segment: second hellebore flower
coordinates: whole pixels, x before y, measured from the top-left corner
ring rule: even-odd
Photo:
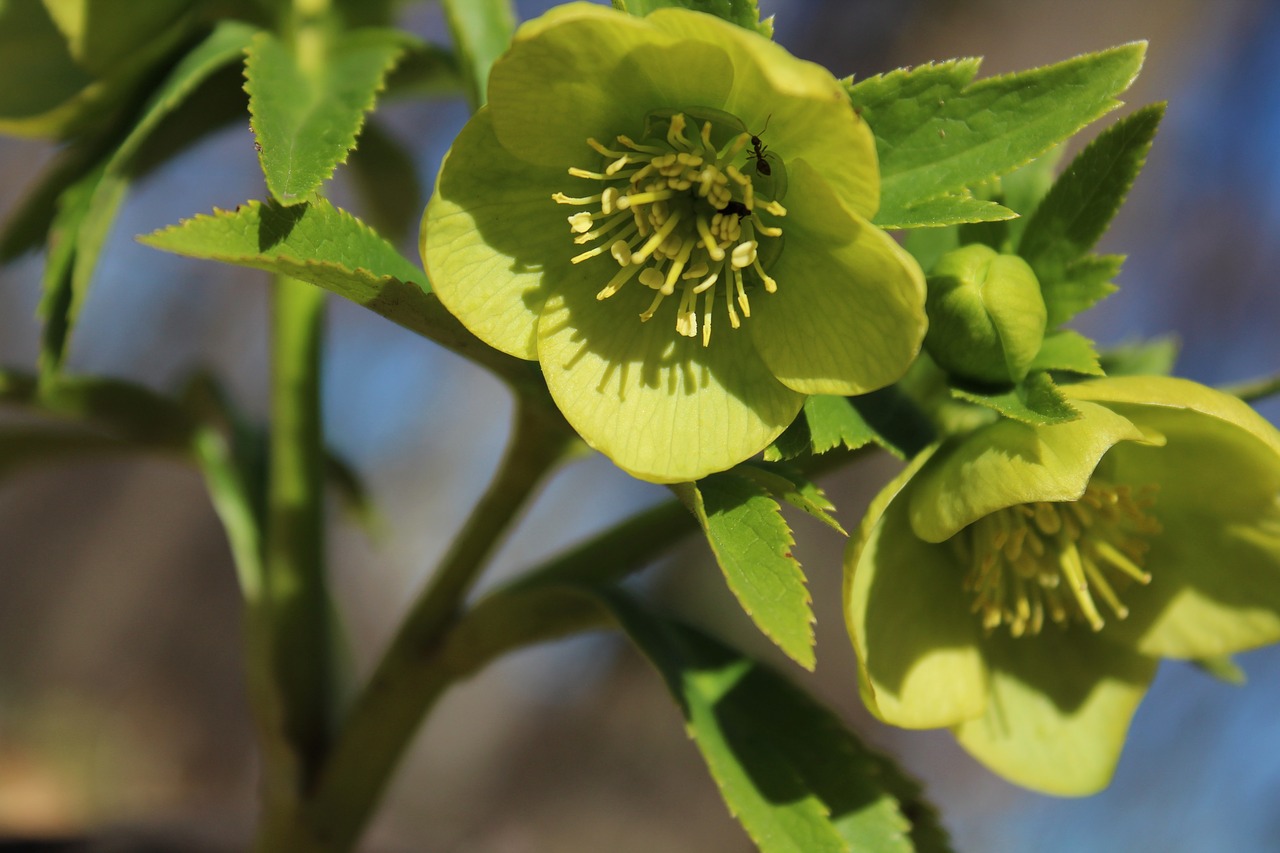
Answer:
[[[1162,657],[1192,659],[1225,655],[1280,641],[1280,433],[1239,400],[1184,380],[1145,377],[1095,380],[1064,388],[1083,417],[1065,424],[1035,427],[1005,419],[922,455],[875,500],[846,558],[846,614],[859,661],[864,701],[881,720],[909,728],[951,727],[960,744],[997,772],[1026,787],[1063,795],[1089,794],[1107,785],[1133,715]]]
[[[688,481],[731,466],[761,450],[793,420],[808,393],[859,395],[900,378],[918,351],[925,330],[923,277],[915,261],[869,221],[879,202],[879,178],[873,137],[830,72],[790,55],[762,36],[702,13],[663,8],[642,19],[590,4],[569,4],[524,25],[491,73],[488,102],[462,130],[444,163],[423,223],[423,260],[439,300],[481,339],[512,356],[538,360],[556,404],[585,440],[637,477],[659,482]]]

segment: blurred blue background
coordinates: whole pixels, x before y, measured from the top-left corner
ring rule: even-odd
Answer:
[[[100,832],[174,840],[174,849],[236,849],[254,820],[253,750],[240,673],[238,600],[225,543],[193,473],[158,460],[122,460],[22,473],[0,484],[0,834]],[[1087,0],[1083,2],[778,0],[761,4],[777,18],[777,41],[844,76],[957,56],[984,55],[984,75],[1019,70],[1139,38],[1151,40],[1147,68],[1126,99],[1131,106],[1167,99],[1170,108],[1147,167],[1102,249],[1129,254],[1119,293],[1081,322],[1105,344],[1174,333],[1184,345],[1179,372],[1212,385],[1279,371],[1280,163],[1275,153],[1280,131],[1280,4],[1254,0]],[[453,693],[421,736],[369,838],[368,849],[394,851],[746,851],[751,845],[727,815],[656,678],[613,638],[590,637],[516,655]],[[818,672],[792,673],[923,779],[962,851],[1280,851],[1280,648],[1241,656],[1251,684],[1232,689],[1187,666],[1166,664],[1138,713],[1113,786],[1093,799],[1059,800],[1016,790],[976,765],[943,733],[898,732],[873,723],[860,708],[839,607],[840,539],[802,518],[794,520],[819,617]],[[325,414],[331,442],[367,479],[387,524],[378,538],[340,522],[332,535],[332,569],[355,680],[364,674],[496,463],[511,406],[503,388],[486,374],[356,306],[332,303]],[[246,121],[203,143],[135,188],[117,224],[72,346],[72,369],[169,388],[197,366],[212,366],[251,413],[265,414],[265,277],[155,253],[133,242],[134,235],[265,194]],[[486,584],[664,495],[595,458],[559,473],[498,558]],[[705,548],[694,542],[644,578],[654,597],[728,637],[769,653],[727,595]],[[389,132],[410,148],[425,187],[467,112],[459,102],[389,102],[377,113]],[[35,363],[39,256],[0,270],[0,364],[29,368]],[[51,153],[47,145],[0,139],[0,212],[10,210]],[[894,467],[881,460],[842,473],[826,483],[848,527]],[[437,9],[420,3],[405,8],[404,24],[434,40],[446,39]],[[340,173],[332,195],[359,212],[360,200]],[[394,235],[416,258],[416,234]],[[552,4],[519,3],[524,18]]]

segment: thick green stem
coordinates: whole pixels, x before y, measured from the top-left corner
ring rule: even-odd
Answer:
[[[263,602],[250,610],[250,653],[268,660],[251,661],[250,668],[264,668],[277,694],[279,715],[264,747],[264,839],[272,825],[296,823],[296,814],[328,750],[332,724],[332,664],[329,602],[324,562],[324,496],[320,372],[325,293],[309,284],[281,277],[274,282],[271,356],[273,369],[267,511],[263,567]],[[284,849],[261,844],[258,849]]]
[[[307,809],[307,821],[322,850],[335,851],[350,850],[367,822],[393,772],[428,709],[455,677],[438,654],[445,637],[458,621],[461,605],[488,559],[541,480],[575,443],[563,424],[536,408],[520,403],[514,435],[497,474],[465,524],[424,593],[416,601],[340,731]]]

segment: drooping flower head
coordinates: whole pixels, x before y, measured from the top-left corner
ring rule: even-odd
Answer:
[[[1185,380],[1146,377],[1089,381],[1064,388],[1083,417],[1075,421],[1040,428],[1004,419],[922,455],[878,497],[846,556],[846,613],[860,665],[864,701],[882,720],[909,728],[952,727],[958,742],[991,768],[1019,784],[1051,793],[1074,795],[1094,792],[1109,782],[1130,721],[1161,657],[1192,659],[1230,654],[1280,640],[1280,434],[1242,402]]]
[[[878,206],[879,181],[873,137],[830,72],[793,57],[764,37],[705,14],[666,8],[641,19],[590,4],[569,4],[523,26],[489,78],[488,104],[464,127],[444,163],[423,223],[422,253],[432,286],[443,304],[482,340],[511,355],[539,361],[556,403],[581,436],[635,476],[664,483],[691,480],[731,466],[762,449],[793,420],[808,393],[859,394],[899,379],[919,349],[925,328],[923,277],[915,261],[868,221]]]

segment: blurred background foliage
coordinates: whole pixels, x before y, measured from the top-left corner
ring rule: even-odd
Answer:
[[[242,848],[255,816],[255,758],[241,669],[240,604],[227,546],[195,472],[165,459],[131,457],[18,470],[0,481],[0,837],[95,838],[86,849],[222,851]],[[1152,41],[1146,69],[1127,98],[1130,108],[1161,99],[1171,103],[1149,163],[1101,249],[1129,254],[1119,293],[1082,323],[1104,345],[1172,332],[1182,344],[1179,373],[1213,385],[1243,380],[1279,368],[1280,166],[1274,152],[1280,129],[1280,6],[1265,0],[1089,0],[1068,4],[1039,0],[762,0],[783,45],[845,76],[969,54],[985,56],[983,75],[1024,69],[1139,38]],[[657,678],[622,644],[601,635],[509,657],[448,697],[420,736],[366,842],[368,850],[467,853],[748,851],[751,845],[725,811]],[[1113,787],[1090,800],[1057,800],[1023,792],[979,768],[943,733],[898,732],[871,722],[861,710],[840,609],[840,537],[804,518],[793,518],[819,615],[817,673],[790,671],[925,781],[961,851],[1280,849],[1280,715],[1280,647],[1242,657],[1251,685],[1236,690],[1185,666],[1165,666],[1140,711]],[[353,677],[364,674],[496,463],[511,408],[503,388],[484,372],[351,304],[332,300],[326,374],[326,427],[332,444],[365,476],[383,517],[374,536],[342,518],[331,529],[333,581]],[[266,275],[163,255],[134,243],[133,236],[193,215],[265,195],[246,117],[150,175],[129,195],[106,249],[70,355],[69,371],[125,378],[167,391],[198,367],[214,369],[248,412],[266,417]],[[664,495],[595,458],[559,473],[499,556],[488,582]],[[732,601],[703,545],[694,542],[639,580],[667,606],[764,655],[772,655]],[[378,130],[408,147],[423,194],[468,109],[462,101],[405,99],[379,105]],[[0,271],[0,363],[31,370],[38,348],[37,303],[41,256],[30,254]],[[0,138],[0,216],[12,210],[55,150],[47,143]],[[825,483],[847,527],[895,466],[881,459],[846,470]],[[404,6],[402,25],[434,42],[448,39],[438,10],[430,3]],[[336,204],[361,213],[361,190],[342,169],[331,193]],[[395,238],[416,257],[416,215]],[[552,4],[520,2],[521,19]]]

